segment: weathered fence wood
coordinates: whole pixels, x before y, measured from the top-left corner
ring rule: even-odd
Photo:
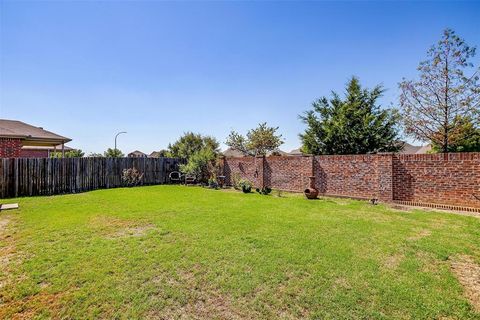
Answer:
[[[63,159],[51,158],[6,158],[0,159],[0,198],[6,198],[24,196],[47,195],[71,193],[75,193],[98,189],[120,187],[124,185],[121,177],[124,169],[135,168],[144,174],[141,185],[165,184],[169,181],[168,177],[171,171],[178,171],[178,166],[185,161],[176,158],[89,158],[67,158]]]

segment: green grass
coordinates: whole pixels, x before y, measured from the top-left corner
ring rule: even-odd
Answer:
[[[21,209],[0,213],[0,318],[145,318],[266,319],[279,318],[288,319],[307,318],[330,319],[352,318],[363,319],[433,319],[437,318],[480,319],[464,295],[463,289],[451,270],[451,261],[458,255],[468,255],[480,263],[480,218],[417,210],[406,212],[353,200],[331,199],[308,201],[299,196],[276,197],[180,186],[154,186],[125,189],[102,190],[74,195],[17,199]]]

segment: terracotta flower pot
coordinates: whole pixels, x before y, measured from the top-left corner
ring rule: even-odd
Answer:
[[[304,193],[308,200],[309,199],[316,199],[318,196],[319,192],[315,187],[315,176],[310,176],[309,179],[310,179],[310,183],[309,187],[304,190]]]

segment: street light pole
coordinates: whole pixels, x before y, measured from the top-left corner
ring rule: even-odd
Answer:
[[[118,132],[115,136],[115,147],[114,149],[116,152],[117,148],[117,139],[118,135],[122,134],[126,134],[128,132]]]

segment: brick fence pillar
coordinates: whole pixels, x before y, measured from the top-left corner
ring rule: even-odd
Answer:
[[[265,178],[264,176],[265,172],[264,168],[265,164],[265,156],[257,156],[255,160],[256,162],[256,169],[255,173],[256,175],[255,180],[255,184],[258,188],[262,188],[266,186],[264,184]]]
[[[378,199],[382,201],[389,202],[393,200],[393,153],[382,153],[377,155],[377,164],[378,186]]]
[[[316,172],[315,171],[315,156],[313,155],[309,155],[309,156],[311,159],[311,165],[310,172],[310,176],[315,176]]]

